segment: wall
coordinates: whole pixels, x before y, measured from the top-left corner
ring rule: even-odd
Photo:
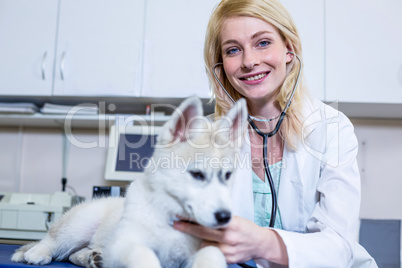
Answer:
[[[0,128],[0,192],[11,191],[37,193],[50,193],[61,190],[63,140],[62,129],[36,128],[20,128]],[[103,179],[107,148],[107,135],[100,133],[96,130],[73,130],[73,137],[80,143],[97,143],[97,146],[88,149],[73,145],[69,143],[66,174],[69,186],[68,191],[73,193],[74,191],[90,200],[92,196],[92,186],[111,185],[111,183]],[[118,183],[114,182],[113,185],[123,185],[127,183]]]
[[[396,219],[402,219],[402,197],[401,193],[402,185],[402,178],[400,168],[402,157],[402,120],[383,120],[356,119],[351,121],[355,124],[355,131],[359,141],[359,151],[358,160],[361,173],[362,189],[362,195],[361,218],[367,218]]]
[[[382,120],[352,119],[360,145],[358,158],[362,177],[362,195],[361,218],[391,218],[402,219],[402,196],[399,191],[402,187],[402,177],[399,169],[402,158],[402,120]],[[40,193],[50,193],[61,189],[60,179],[62,175],[62,144],[63,138],[62,129],[17,128],[3,128],[0,131],[0,191],[14,191]],[[106,156],[107,134],[99,134],[97,130],[74,130],[73,134],[77,141],[84,143],[96,142],[99,146],[89,149],[85,149],[72,145],[70,147],[67,168],[68,184],[76,190],[78,194],[90,199],[92,195],[92,185],[124,185],[125,183],[108,182],[103,179]]]

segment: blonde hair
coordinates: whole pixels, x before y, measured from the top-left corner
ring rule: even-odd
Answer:
[[[212,66],[218,62],[222,62],[220,33],[222,25],[227,18],[238,16],[245,16],[260,19],[274,26],[278,31],[282,37],[286,45],[302,59],[302,50],[300,38],[294,22],[289,13],[278,0],[222,0],[216,8],[210,18],[207,28],[204,50],[204,57],[207,73],[215,102],[215,114],[218,118],[227,112],[233,104],[229,97],[226,95],[215,80],[213,73]],[[296,91],[280,130],[280,134],[291,148],[295,148],[298,142],[301,138],[302,112],[302,100],[308,94],[301,77]],[[276,100],[282,110],[287,104],[297,78],[300,66],[300,62],[295,57],[287,67],[287,77],[282,85]],[[215,70],[223,85],[234,100],[238,100],[241,96],[230,83],[221,67]]]

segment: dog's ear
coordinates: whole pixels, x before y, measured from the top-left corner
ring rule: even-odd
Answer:
[[[228,136],[231,142],[239,147],[241,147],[243,140],[246,128],[247,118],[247,105],[245,99],[239,99],[233,106],[226,115],[217,121],[218,128],[222,129],[226,129],[230,132],[228,133],[223,132],[219,134],[222,135]]]
[[[162,129],[158,138],[158,144],[166,145],[186,141],[187,137],[187,131],[189,127],[189,124],[193,121],[194,117],[198,117],[203,115],[203,111],[202,104],[201,100],[196,96],[192,96],[183,101],[175,110],[172,114],[170,119],[166,122]]]

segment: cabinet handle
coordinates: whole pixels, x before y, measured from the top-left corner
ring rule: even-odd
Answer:
[[[66,52],[63,52],[61,58],[60,68],[60,72],[61,80],[64,80],[64,61]]]
[[[399,69],[399,81],[402,86],[402,64]]]
[[[46,51],[43,56],[42,61],[41,67],[42,73],[42,80],[45,80],[46,79],[45,76],[46,60],[47,56],[47,51]]]

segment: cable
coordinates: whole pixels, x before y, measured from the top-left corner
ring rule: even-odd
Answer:
[[[237,263],[238,266],[245,268],[254,268],[256,267],[248,265],[245,263]]]
[[[67,178],[63,177],[62,180],[62,192],[65,192],[66,188],[67,180]]]

